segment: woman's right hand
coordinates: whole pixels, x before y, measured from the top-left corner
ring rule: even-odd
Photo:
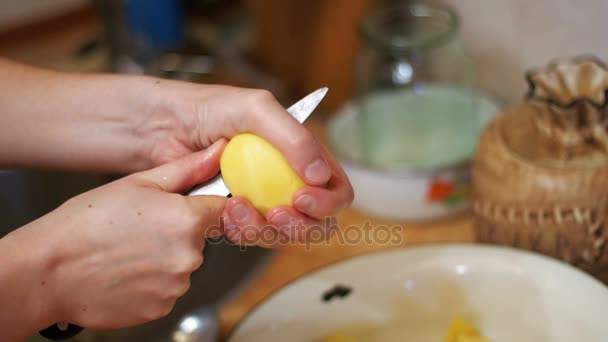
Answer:
[[[222,231],[220,220],[227,198],[211,196],[181,196],[180,193],[216,175],[219,170],[219,158],[227,141],[222,139],[207,149],[150,170],[134,174],[73,198],[46,216],[14,232],[16,239],[20,233],[43,237],[52,257],[45,261],[47,271],[38,283],[40,293],[46,293],[46,300],[52,301],[53,320],[66,321],[83,327],[105,329],[128,327],[160,318],[169,313],[177,299],[189,289],[191,273],[200,267],[204,259],[202,253],[206,237],[220,235]]]

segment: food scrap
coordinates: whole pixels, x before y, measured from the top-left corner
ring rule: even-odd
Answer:
[[[461,318],[454,318],[449,327],[448,332],[445,339],[445,342],[492,342],[484,337],[480,335],[479,331],[469,322]]]
[[[322,338],[320,342],[354,342],[377,341],[384,341],[389,342],[406,340],[409,341],[418,341],[422,338],[425,341],[439,341],[438,337],[442,335],[444,330],[429,332],[422,335],[411,332],[407,335],[407,329],[403,329],[393,330],[389,328],[389,333],[381,333],[386,331],[375,330],[372,334],[359,334],[355,336],[352,330],[350,334],[345,333],[344,330],[335,332]],[[489,339],[481,335],[480,331],[469,321],[458,316],[451,321],[444,338],[444,342],[491,342]],[[432,333],[433,338],[429,338]]]

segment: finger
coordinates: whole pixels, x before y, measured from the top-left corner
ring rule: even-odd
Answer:
[[[222,217],[228,198],[221,196],[183,196],[190,206],[196,220],[196,225],[199,229],[195,233],[203,245],[205,238],[210,238],[217,237],[223,234],[224,228],[223,229]],[[203,247],[202,244],[200,247],[201,251]]]
[[[244,130],[250,131],[259,135],[267,140],[273,145],[279,149],[299,175],[311,185],[323,185],[331,178],[331,171],[327,162],[322,155],[320,145],[314,135],[286,111],[272,95],[263,93],[250,108],[255,111],[248,116],[250,119],[244,121]]]
[[[290,207],[285,206],[272,209],[267,215],[268,221],[276,227],[282,237],[289,241],[319,243],[327,240],[337,228],[337,224],[335,218],[331,217],[327,217],[321,221],[315,220],[308,217]]]
[[[336,214],[347,207],[352,203],[354,196],[353,188],[345,173],[339,164],[327,151],[323,146],[323,154],[332,169],[332,176],[326,188],[312,187],[305,187],[294,194],[293,201],[294,208],[303,213],[311,217],[318,219],[323,219],[327,216],[331,216]]]
[[[264,217],[252,206],[250,202],[243,198],[239,197],[234,197],[229,200],[226,207],[224,219],[225,227],[225,235],[233,243],[243,246],[251,246],[255,245],[268,248],[275,246],[279,238],[278,231],[266,221]]]
[[[135,174],[129,177],[157,187],[166,192],[182,192],[195,186],[209,179],[218,174],[219,170],[219,161],[222,153],[227,141],[221,138],[205,150],[193,153],[180,159],[157,167],[153,169]]]
[[[294,118],[286,110],[274,97],[270,92],[263,90],[241,89],[233,89],[239,97],[239,101],[235,101],[232,108],[227,112],[230,124],[223,124],[215,127],[215,132],[209,131],[214,127],[207,127],[208,132],[216,137],[220,134],[230,137],[240,133],[250,132],[258,135],[269,141],[273,146],[277,147],[300,176],[311,185],[323,185],[330,179],[331,171],[327,163],[322,156],[320,145],[311,132],[307,129]],[[225,103],[205,107],[205,113],[219,113],[227,111]],[[206,122],[219,120],[205,120]]]

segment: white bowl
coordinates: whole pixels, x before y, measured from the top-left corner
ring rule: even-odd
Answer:
[[[361,142],[357,121],[357,106],[352,103],[346,103],[329,122],[328,137],[330,147],[344,169],[352,184],[355,194],[353,207],[371,216],[397,221],[422,221],[441,218],[460,213],[470,208],[470,156],[463,160],[431,169],[383,169],[362,164],[356,148]],[[479,104],[479,125],[481,129],[499,113],[500,107],[496,101],[480,92],[477,97]]]
[[[257,306],[240,324],[229,338],[229,342],[282,341],[318,341],[337,330],[353,334],[377,334],[376,339],[359,339],[358,341],[442,342],[450,320],[457,315],[471,320],[491,342],[608,342],[608,289],[585,273],[551,258],[510,248],[473,245],[431,245],[369,254],[332,265],[294,281]],[[325,301],[323,297],[338,285],[352,289],[350,294]]]

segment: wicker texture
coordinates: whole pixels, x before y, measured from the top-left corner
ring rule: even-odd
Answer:
[[[527,74],[530,90],[525,100],[508,108],[505,112],[486,128],[480,140],[473,163],[473,174],[475,229],[477,239],[482,242],[510,245],[543,253],[574,264],[608,283],[608,210],[608,144],[607,117],[608,71],[604,64],[593,58],[586,57],[552,63],[544,70],[534,71]]]

